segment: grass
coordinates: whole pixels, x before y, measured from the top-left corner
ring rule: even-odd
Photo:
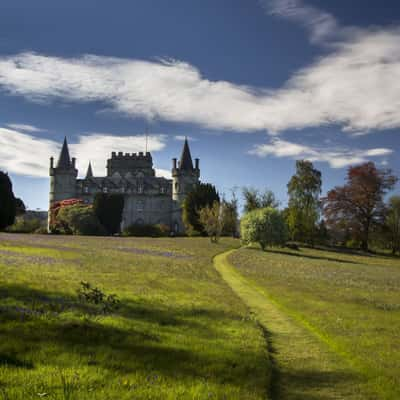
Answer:
[[[96,238],[0,234],[0,399],[22,400],[43,398],[56,399],[266,399],[266,384],[270,366],[264,337],[258,325],[243,303],[222,280],[212,264],[213,255],[239,245],[237,240],[224,240],[217,246],[204,239],[167,238],[159,239],[129,238]],[[117,294],[121,307],[109,314],[103,314],[96,305],[82,303],[76,295],[82,280],[98,287],[107,294]]]
[[[155,399],[240,399],[246,400],[333,399],[400,399],[400,263],[398,258],[356,255],[309,249],[296,250],[276,249],[266,252],[251,248],[231,249],[239,247],[239,240],[227,239],[216,245],[203,238],[103,238],[0,234],[0,400],[25,400],[43,398],[56,400]],[[107,295],[116,294],[120,302],[118,307],[104,314],[102,306],[82,301],[77,295],[82,281],[88,282]]]
[[[278,327],[272,319],[265,324],[279,334],[271,339],[278,347],[275,357],[280,376],[281,398],[345,398],[400,399],[400,258],[344,254],[337,252],[303,249],[299,251],[280,249],[264,252],[257,249],[243,248],[228,256],[229,263],[235,266],[234,272],[253,288],[252,293],[261,293],[278,312],[278,317],[286,316],[289,325]],[[309,357],[299,364],[299,342],[302,338],[314,343],[317,347],[304,343],[305,348],[309,350]],[[347,394],[333,392],[347,389]],[[286,391],[293,385],[291,393]],[[320,351],[324,352],[323,356],[318,355]],[[286,341],[282,341],[286,332]]]

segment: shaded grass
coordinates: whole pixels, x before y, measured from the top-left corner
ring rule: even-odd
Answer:
[[[271,251],[262,252],[257,249],[246,248],[236,252],[229,260],[250,283],[258,286],[288,315],[326,344],[341,357],[344,363],[350,365],[355,374],[360,374],[365,377],[361,387],[361,393],[372,393],[372,398],[387,399],[400,399],[400,340],[400,259],[370,255],[366,256],[361,255],[333,253],[327,251],[304,249],[300,251],[275,249]],[[303,382],[305,378],[300,376],[296,381]],[[320,373],[318,367],[315,372]]]
[[[87,238],[54,236],[12,235],[7,234],[0,237],[0,399],[36,399],[41,397],[55,399],[265,399],[265,381],[270,369],[263,335],[243,304],[222,281],[212,265],[212,257],[217,253],[238,245],[238,241],[228,240],[214,246],[206,239]],[[108,315],[102,314],[96,306],[79,303],[76,293],[81,281],[87,281],[99,287],[106,293],[116,293],[121,301],[121,308]]]

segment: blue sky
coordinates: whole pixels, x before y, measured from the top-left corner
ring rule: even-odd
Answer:
[[[90,159],[94,165],[95,174],[103,176],[109,150],[132,152],[144,150],[144,132],[148,129],[150,136],[149,144],[158,173],[166,176],[171,167],[171,158],[179,156],[184,134],[191,138],[192,156],[200,158],[202,179],[214,183],[220,191],[228,194],[231,188],[247,185],[272,189],[284,204],[286,200],[286,184],[293,173],[296,159],[311,159],[323,173],[324,191],[343,183],[347,167],[370,159],[400,176],[400,5],[396,0],[370,1],[227,0],[105,1],[2,0],[0,10],[0,168],[10,173],[16,194],[31,208],[47,209],[48,199],[48,158],[57,155],[65,134],[71,144],[71,153],[78,158],[79,173],[83,175]]]

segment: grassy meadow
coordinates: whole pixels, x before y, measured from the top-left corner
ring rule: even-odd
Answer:
[[[218,245],[211,245],[207,239],[167,238],[158,239],[74,237],[0,234],[0,399],[117,399],[265,399],[266,385],[270,368],[265,340],[256,322],[250,316],[245,306],[224,282],[213,267],[212,258],[215,254],[239,245],[238,241],[226,239]],[[117,294],[121,304],[118,309],[104,315],[96,305],[82,303],[76,295],[81,281],[87,281],[108,294]]]
[[[347,254],[303,248],[299,251],[284,249],[278,249],[262,252],[254,248],[243,248],[229,255],[229,260],[239,274],[274,303],[281,314],[288,316],[296,329],[303,329],[302,338],[314,336],[321,344],[330,349],[330,355],[321,359],[318,348],[312,350],[307,344],[309,352],[299,366],[298,355],[301,350],[296,345],[296,331],[289,332],[287,339],[283,344],[280,336],[270,339],[278,344],[276,358],[283,379],[288,378],[287,384],[296,386],[292,394],[281,398],[329,398],[333,387],[343,385],[348,392],[342,396],[331,398],[390,399],[400,399],[400,258]],[[279,363],[283,354],[284,359]]]
[[[400,398],[400,258],[346,254],[332,251],[275,249],[263,252],[255,248],[241,248],[238,240],[223,238],[219,244],[211,244],[207,238],[125,238],[0,234],[0,400],[53,399],[65,400],[152,399],[264,399],[278,400],[306,399],[394,400]],[[82,281],[88,282],[107,295],[118,295],[119,307],[104,311],[101,304],[87,303],[77,295]]]

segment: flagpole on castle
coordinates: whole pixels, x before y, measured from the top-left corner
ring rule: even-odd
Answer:
[[[145,154],[147,154],[148,148],[148,123],[146,123],[146,129],[145,136],[146,134],[145,149]]]

